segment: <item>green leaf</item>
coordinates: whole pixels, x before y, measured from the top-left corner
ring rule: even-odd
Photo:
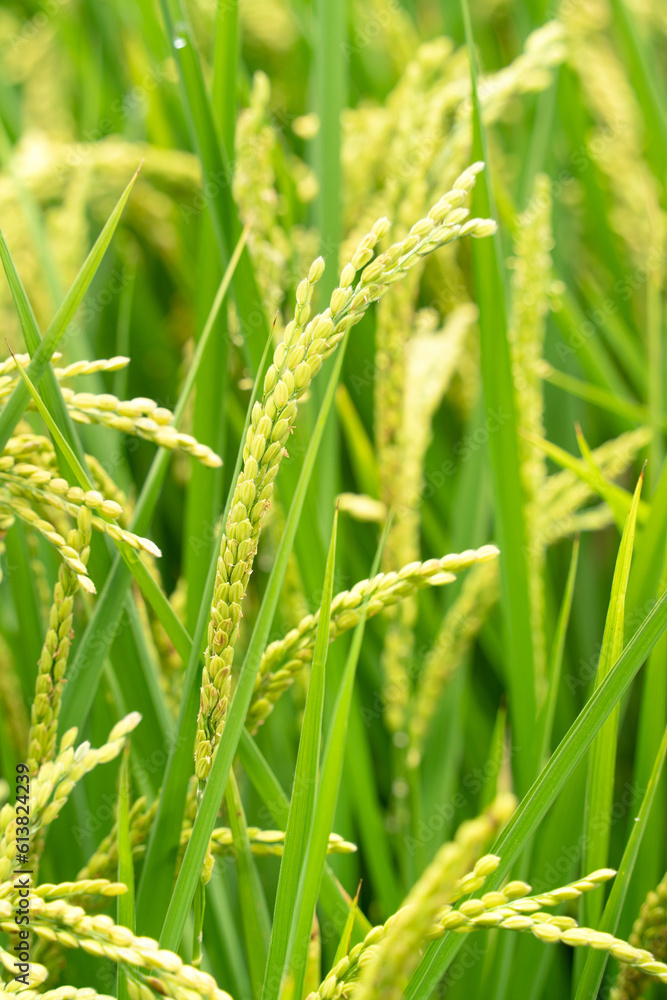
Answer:
[[[117,923],[134,931],[134,872],[129,822],[130,799],[129,746],[124,749],[121,763],[117,823],[118,875],[118,881],[127,886],[127,892],[118,897],[117,910]],[[127,975],[124,969],[118,965],[118,1000],[128,1000]]]
[[[192,752],[194,744],[199,698],[200,661],[204,646],[206,629],[210,618],[210,600],[213,592],[221,537],[226,524],[243,457],[240,448],[230,482],[230,486],[204,590],[209,599],[202,602],[188,656],[184,658],[187,663],[174,741],[170,748],[155,821],[149,839],[140,882],[137,905],[139,925],[144,933],[157,937],[169,903],[171,884],[159,876],[162,871],[175,869],[180,832],[188,783],[192,773]],[[272,344],[270,336],[266,343],[249,402],[241,440],[245,441],[253,406],[260,393],[265,366]],[[220,791],[220,799],[224,790],[224,784]]]
[[[215,117],[205,85],[201,61],[186,10],[181,0],[160,0],[169,42],[178,65],[182,104],[192,138],[201,159],[205,191],[209,191],[208,204],[222,262],[226,265],[229,249],[237,242],[241,229],[231,191],[232,172],[225,148],[219,138]],[[233,279],[233,289],[248,357],[256,371],[269,332],[260,290],[257,284],[249,252],[243,249]]]
[[[500,867],[489,879],[486,887],[489,892],[499,887],[530,838],[537,829],[554,801],[608,717],[625,693],[655,644],[667,627],[667,592],[651,610],[606,677],[595,691],[524,798],[493,850],[501,859]],[[429,947],[412,977],[404,994],[404,1000],[428,1000],[463,942],[459,936],[451,933],[440,942]]]
[[[650,44],[642,38],[636,24],[636,14],[630,12],[625,0],[610,0],[615,24],[622,40],[631,81],[636,90],[639,104],[645,119],[648,135],[648,155],[653,162],[654,172],[663,182],[667,168],[667,156],[665,152],[667,145],[667,95]]]
[[[525,439],[538,448],[562,468],[570,470],[596,494],[609,504],[618,527],[622,530],[631,505],[632,498],[629,492],[605,479],[600,472],[595,463],[576,458],[560,447],[530,432],[521,430],[521,434]],[[638,519],[641,524],[646,520],[648,509],[646,503],[641,503],[638,512]]]
[[[33,385],[37,386],[46,371],[52,356],[62,339],[96,273],[117,226],[138,174],[137,170],[115,207],[50,325],[44,338],[38,342],[39,335],[32,311],[4,240],[0,233],[0,254],[14,297],[22,301],[19,314],[24,332],[28,331],[32,356],[27,372]],[[29,402],[29,392],[23,384],[19,382],[0,412],[0,453],[3,451],[15,427]]]
[[[625,396],[619,396],[597,386],[548,366],[543,375],[544,380],[568,393],[610,412],[622,417],[631,423],[646,425],[650,423],[650,415],[647,408],[633,401]],[[658,422],[663,429],[667,428],[667,419],[662,414]]]
[[[74,451],[70,446],[43,401],[40,395],[13,351],[9,348],[20,376],[35,404],[38,411],[46,423],[55,444],[65,456],[70,469],[74,472],[77,481],[82,489],[89,490],[93,488],[89,478],[78,459]]]
[[[332,404],[344,357],[345,339],[340,348],[304,461],[297,488],[285,525],[265,594],[238,679],[237,685],[223,732],[215,756],[208,781],[172,896],[160,939],[161,945],[171,951],[178,948],[190,907],[210,836],[214,828],[219,805],[242,732],[262,654],[268,638],[290,552],[292,547],[307,489],[317,456],[327,416]]]
[[[328,652],[334,575],[338,513],[336,508],[325,574],[324,585],[300,739],[286,831],[284,852],[281,861],[272,926],[271,938],[262,993],[263,1000],[278,1000],[288,955],[289,932],[294,920],[298,888],[312,828],[316,790],[318,784],[325,681],[325,668]],[[294,996],[301,996],[301,991],[297,990]]]
[[[151,603],[160,609],[162,622],[176,648],[185,661],[189,658],[191,643],[168,601],[163,602],[157,595],[158,586],[134,552],[125,552],[125,565],[121,557],[117,558],[106,580],[86,629],[78,646],[68,675],[76,678],[76,683],[67,684],[64,691],[59,725],[60,733],[74,725],[81,727],[88,716],[102,671],[105,658],[118,629],[132,575],[128,563],[133,558],[139,565],[134,567],[135,575],[140,573],[143,592],[152,597]],[[220,310],[225,299],[233,271],[250,228],[246,227],[225,272],[212,305],[174,411],[174,424],[177,428],[182,420]],[[146,531],[154,512],[171,454],[167,449],[159,448],[152,463],[136,504],[131,524],[132,530],[138,533]],[[127,668],[131,672],[131,664],[127,663]]]
[[[238,747],[239,760],[258,794],[271,813],[277,825],[282,829],[286,827],[289,810],[289,801],[282,787],[248,731],[244,729]],[[320,896],[322,908],[327,918],[341,933],[345,925],[351,902],[328,865],[325,866]],[[355,920],[358,931],[363,938],[370,930],[372,926],[360,908],[356,906]]]
[[[580,546],[578,536],[573,543],[570,565],[555,631],[549,665],[548,691],[538,719],[537,734],[540,741],[536,751],[540,758],[540,764],[549,757],[556,706],[559,694],[566,635],[572,608]]]
[[[252,855],[244,810],[235,777],[232,770],[226,789],[226,800],[235,851],[240,909],[244,933],[246,954],[253,996],[260,997],[269,946],[271,923],[263,887]]]
[[[302,872],[298,904],[293,917],[290,935],[291,948],[290,969],[293,977],[295,998],[302,995],[311,929],[325,861],[328,839],[332,829],[341,780],[356,671],[369,607],[366,601],[362,606],[360,619],[355,629],[331,719],[317,792],[313,823],[309,838],[305,844],[305,864]],[[370,576],[374,577],[378,570],[391,523],[388,517],[375,557]]]
[[[589,759],[584,828],[584,847],[582,855],[582,874],[607,867],[610,835],[610,816],[613,802],[619,710],[617,705],[593,742]],[[643,471],[638,482],[624,529],[617,558],[594,687],[599,687],[622,652],[625,620],[625,604],[643,476]],[[582,896],[581,910],[584,926],[597,927],[602,907],[601,893],[589,893]]]
[[[217,4],[213,68],[212,96],[211,103],[219,125],[222,144],[231,168],[233,167],[237,103],[236,98],[239,42],[238,33],[238,0],[229,0],[225,4]]]
[[[667,728],[664,733],[642,801],[640,809],[632,825],[631,833],[598,928],[601,933],[616,934],[623,907],[643,837],[646,830],[656,792],[660,781],[667,752]],[[602,950],[590,949],[578,986],[575,1000],[596,1000],[608,958],[608,953]]]
[[[358,905],[358,901],[361,888],[361,883],[359,883],[356,893],[353,899],[343,931],[334,958],[332,968],[347,955],[349,951],[353,927],[354,927],[355,916]]]
[[[488,446],[494,491],[497,541],[500,549],[501,599],[504,626],[506,630],[509,700],[516,745],[524,749],[515,756],[516,781],[520,791],[525,791],[533,778],[534,764],[528,751],[532,741],[536,710],[533,642],[531,629],[525,626],[532,616],[527,559],[527,537],[517,435],[517,420],[507,323],[505,263],[500,236],[498,232],[493,240],[475,240],[472,249],[476,300],[480,308],[481,364],[484,399],[487,412],[502,414],[497,430],[489,435]],[[473,194],[473,214],[483,217],[494,216],[491,195],[491,174],[477,90],[476,54],[467,0],[461,0],[471,75],[473,134],[472,158],[484,160],[487,168],[478,177]]]
[[[178,650],[186,655],[189,650],[189,642],[185,648],[179,641],[182,637],[184,630],[168,599],[135,550],[128,544],[121,540],[116,543],[125,562],[138,584],[143,594]],[[56,444],[64,455],[69,466],[75,474],[80,486],[85,490],[92,490],[94,486],[73,450],[59,429],[19,361],[15,358],[18,371],[48,427]]]
[[[116,543],[125,562],[138,584],[143,595],[149,603],[179,652],[187,658],[190,646],[187,636],[165,593],[151,574],[135,550],[128,544],[121,540]],[[58,427],[16,356],[15,361],[18,371],[60,450],[65,456],[69,466],[75,474],[80,486],[85,490],[92,490],[94,486],[73,450]],[[187,641],[183,645],[183,635]]]

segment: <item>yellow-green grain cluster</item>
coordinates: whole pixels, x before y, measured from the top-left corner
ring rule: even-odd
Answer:
[[[161,949],[156,941],[146,937],[137,937],[127,928],[116,924],[106,915],[90,915],[81,907],[70,904],[64,899],[45,899],[37,893],[31,893],[29,898],[32,932],[40,939],[56,943],[62,947],[80,949],[91,955],[111,959],[123,967],[127,973],[129,995],[134,1000],[147,1000],[157,995],[181,1000],[188,995],[215,1000],[231,1000],[228,994],[219,988],[211,976],[188,965],[174,952]],[[2,899],[3,885],[0,889],[0,929],[9,933],[17,928],[14,922],[14,904],[9,891]]]
[[[36,775],[41,765],[55,756],[58,720],[65,673],[71,643],[74,596],[79,586],[79,578],[64,562],[60,567],[54,591],[54,600],[50,611],[48,628],[39,660],[35,694],[31,710],[31,725],[28,743],[28,765],[32,776]],[[76,527],[70,533],[66,542],[77,554],[84,567],[89,559],[92,516],[88,506],[81,506]]]
[[[479,564],[495,560],[498,551],[494,545],[487,546],[422,562],[410,563],[398,571],[377,574],[374,578],[360,581],[350,590],[338,593],[332,600],[329,637],[331,641],[357,625],[364,607],[369,617],[379,613],[410,596],[423,587],[444,585],[456,579],[454,574]],[[263,655],[247,720],[248,725],[253,732],[267,718],[280,695],[288,688],[312,656],[320,612],[307,616],[283,638],[270,644]]]
[[[468,892],[476,891],[496,868],[500,860],[493,855],[480,858],[483,848],[491,841],[498,830],[506,824],[516,807],[516,799],[510,794],[503,794],[496,799],[485,813],[475,819],[463,823],[458,829],[453,841],[442,846],[432,862],[410,891],[401,910],[398,912],[371,954],[366,954],[355,995],[360,1000],[369,1000],[380,995],[386,1000],[399,1000],[410,976],[419,961],[420,949],[439,911],[451,901]]]
[[[77,782],[97,766],[115,759],[122,750],[128,736],[141,720],[139,713],[133,712],[117,723],[112,729],[106,743],[99,748],[92,748],[87,741],[74,748],[77,732],[76,728],[69,729],[62,737],[55,758],[43,763],[30,783],[30,844],[35,843],[42,833],[57,817],[69,798]],[[0,810],[0,882],[10,879],[16,854],[17,819],[16,807],[7,803]]]
[[[406,237],[373,260],[376,244],[389,230],[389,221],[380,218],[360,243],[351,261],[342,269],[339,286],[333,291],[328,309],[310,321],[310,305],[314,286],[323,273],[324,262],[318,259],[298,287],[295,317],[287,326],[265,378],[263,399],[255,403],[243,453],[244,467],[238,479],[218,561],[205,658],[195,752],[195,771],[199,779],[206,779],[224,723],[231,684],[231,665],[241,617],[241,604],[246,591],[264,515],[273,491],[273,486],[296,415],[298,400],[305,394],[325,359],[331,355],[346,332],[362,318],[372,302],[379,300],[393,283],[402,279],[426,255],[454,239],[467,235],[482,237],[494,232],[495,222],[477,219],[465,221],[468,211],[461,207],[483,164],[474,164],[459,178],[452,191],[437,202],[426,217],[415,224]],[[356,286],[355,276],[362,271]]]
[[[494,856],[479,857],[483,846],[493,835],[499,824],[504,824],[517,804],[512,796],[500,796],[483,815],[462,825],[457,832],[455,840],[443,846],[432,863],[406,899],[405,905],[384,924],[373,928],[361,943],[354,946],[331,970],[316,992],[310,994],[308,1000],[338,1000],[353,993],[357,996],[393,996],[396,990],[401,991],[409,974],[409,969],[417,962],[424,936],[432,926],[435,913],[449,901],[459,899],[462,894],[479,889],[500,861]]]

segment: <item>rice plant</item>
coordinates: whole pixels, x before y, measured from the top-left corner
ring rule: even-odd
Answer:
[[[0,307],[6,346],[0,365],[0,986],[2,997],[261,1000],[593,999],[664,996],[667,983],[667,595],[667,503],[664,327],[667,19],[659,0],[474,0],[329,4],[320,0],[19,1],[0,10]]]

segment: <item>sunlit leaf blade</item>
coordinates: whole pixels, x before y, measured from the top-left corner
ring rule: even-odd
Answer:
[[[275,822],[281,829],[286,827],[289,809],[289,801],[282,787],[248,731],[244,729],[238,747],[238,758],[255,789],[265,805],[272,815]],[[320,894],[320,900],[323,911],[333,926],[342,934],[347,918],[340,919],[341,901],[344,905],[344,911],[347,916],[351,907],[351,902],[328,865],[325,865]],[[371,930],[371,924],[357,904],[354,921],[358,930],[362,937]]]
[[[262,993],[263,1000],[278,1000],[288,954],[289,938],[297,904],[297,892],[312,828],[316,791],[318,786],[324,700],[325,669],[328,650],[335,563],[338,514],[337,509],[334,518],[311,668],[286,831],[285,845],[280,868],[272,926],[271,938]]]
[[[654,645],[667,627],[667,593],[665,593],[645,618],[608,675],[597,688],[524,798],[506,829],[493,848],[493,852],[501,857],[501,864],[485,885],[489,891],[499,887],[529,839],[535,831],[602,726],[629,687]],[[428,1000],[463,942],[458,935],[449,934],[440,942],[429,947],[412,977],[405,993],[405,1000]]]
[[[623,907],[643,837],[645,833],[667,753],[667,730],[665,730],[641,804],[639,811],[634,820],[630,835],[623,856],[598,928],[601,933],[616,934]],[[605,951],[590,949],[578,985],[575,1000],[596,1000],[609,955]]]
[[[125,563],[120,556],[116,559],[103,587],[92,616],[77,648],[69,675],[77,678],[77,683],[67,685],[64,693],[60,724],[62,732],[74,724],[81,726],[87,717],[94,698],[106,655],[117,632],[132,575],[127,562],[133,558],[140,564],[137,554],[127,553]],[[192,363],[186,375],[174,413],[174,424],[178,427],[182,420],[206,351],[206,347],[215,325],[215,320],[224,302],[233,271],[249,231],[246,226],[222,279],[197,346]],[[152,517],[170,458],[170,451],[160,448],[154,458],[134,509],[131,527],[137,534],[146,531]],[[191,644],[183,634],[183,626],[176,617],[169,602],[163,603],[155,594],[156,583],[141,563],[134,573],[145,573],[141,580],[144,593],[154,595],[154,601],[162,610],[162,620],[173,643],[187,661]]]
[[[326,420],[332,404],[345,353],[343,341],[339,351],[303,464],[296,492],[288,515],[262,605],[253,631],[226,722],[215,756],[208,781],[172,896],[160,939],[162,947],[173,950],[178,948],[190,907],[210,836],[214,828],[218,808],[242,732],[246,715],[250,704],[262,652],[265,648],[278,600],[279,592],[296,532],[301,511],[318,452]]]
[[[326,855],[328,839],[332,829],[342,774],[348,726],[357,666],[366,623],[368,603],[361,608],[361,616],[354,633],[331,719],[324,753],[311,833],[305,845],[305,864],[302,870],[298,906],[295,911],[290,934],[292,945],[290,967],[296,997],[302,993],[310,933]],[[389,517],[378,547],[371,572],[371,578],[377,573],[391,522]]]
[[[200,661],[210,614],[210,597],[213,591],[221,536],[229,514],[235,485],[240,471],[243,456],[240,448],[232,475],[227,498],[208,572],[204,593],[209,599],[202,602],[193,636],[189,654],[183,661],[187,663],[174,741],[169,753],[155,821],[148,843],[138,894],[137,909],[141,928],[157,937],[169,903],[171,885],[160,877],[160,871],[175,869],[179,833],[183,815],[188,782],[192,773],[192,759],[199,699],[198,681],[200,677],[201,665]],[[256,376],[247,411],[241,440],[245,440],[253,406],[260,393],[265,366],[271,347],[271,337],[266,340],[263,357]],[[224,785],[220,790],[220,799],[224,790]]]
[[[44,337],[35,348],[27,372],[33,384],[37,386],[48,366],[50,360],[81,303],[98,269],[115,231],[136,179],[138,170],[124,191],[81,268],[74,282],[57,311]],[[0,412],[0,452],[4,448],[29,401],[29,394],[24,384],[19,382]],[[5,240],[0,240],[0,248],[3,264],[9,277]],[[23,309],[21,315],[22,321],[28,319],[28,308]]]
[[[492,240],[475,240],[473,247],[473,263],[476,299],[480,307],[481,366],[484,400],[487,411],[504,414],[497,430],[489,436],[488,446],[494,488],[497,541],[500,548],[503,618],[507,636],[508,685],[510,692],[510,712],[517,746],[527,748],[515,757],[516,777],[520,790],[526,790],[534,774],[534,767],[527,749],[531,744],[534,727],[536,703],[532,631],[526,625],[531,616],[523,490],[521,485],[515,402],[507,324],[505,267],[500,234]],[[473,194],[473,214],[480,217],[493,217],[491,190],[492,167],[486,154],[486,144],[477,91],[476,55],[467,0],[461,0],[471,72],[473,135],[472,160],[484,160],[487,168],[479,175]]]
[[[584,846],[582,860],[582,874],[606,867],[608,863],[610,832],[609,818],[613,802],[619,710],[617,706],[592,743],[589,764],[584,829]],[[612,586],[595,681],[596,689],[612,669],[623,649],[626,595],[633,550],[637,516],[643,481],[643,472],[639,479],[621,539]],[[585,926],[597,927],[602,907],[601,893],[591,893],[582,897],[582,921]]]
[[[235,777],[232,770],[226,789],[226,800],[235,849],[239,898],[249,976],[254,996],[258,996],[261,990],[269,944],[271,922],[263,887],[251,851],[244,809]]]

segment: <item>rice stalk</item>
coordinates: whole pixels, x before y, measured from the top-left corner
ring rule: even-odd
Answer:
[[[373,301],[380,299],[391,285],[415,267],[425,255],[444,244],[465,235],[484,236],[494,230],[494,222],[474,219],[464,223],[468,211],[459,207],[472,187],[482,164],[475,164],[463,173],[450,193],[435,204],[427,217],[414,224],[406,238],[372,260],[376,244],[389,230],[389,221],[381,218],[362,240],[350,262],[346,264],[326,310],[309,320],[313,289],[323,272],[324,261],[319,257],[298,287],[295,318],[288,324],[265,378],[263,400],[255,404],[244,448],[244,466],[237,483],[219,557],[205,656],[195,754],[195,772],[201,781],[209,775],[214,750],[222,734],[231,684],[231,665],[241,617],[241,603],[246,591],[265,512],[273,492],[273,485],[297,411],[297,400],[304,395],[325,359],[332,354],[348,329],[359,321]],[[361,278],[353,288],[355,276],[361,269]]]

